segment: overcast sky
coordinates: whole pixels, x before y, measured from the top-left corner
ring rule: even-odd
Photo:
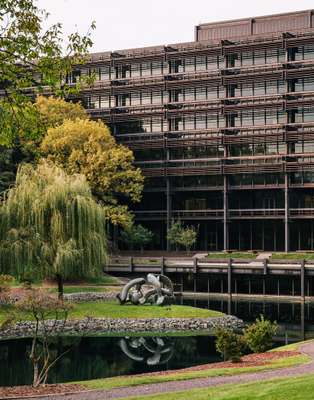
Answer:
[[[62,22],[65,35],[77,30],[82,34],[85,33],[92,21],[96,21],[96,29],[93,33],[92,38],[94,43],[93,52],[132,48],[155,45],[163,45],[180,42],[194,41],[194,26],[201,23],[263,15],[314,8],[314,0],[181,0],[37,0],[39,7],[45,9],[51,14],[49,23]]]

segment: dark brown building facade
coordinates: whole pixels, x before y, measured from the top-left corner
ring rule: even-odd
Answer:
[[[82,92],[83,101],[90,114],[107,122],[118,141],[130,147],[134,152],[137,165],[141,167],[146,179],[143,201],[134,210],[137,222],[147,226],[155,232],[155,247],[166,248],[166,232],[172,221],[179,219],[189,225],[195,225],[199,228],[198,250],[240,249],[273,250],[314,250],[314,10],[200,25],[195,28],[195,42],[93,54],[88,65],[82,67],[69,78],[74,80],[77,75],[94,73],[97,77],[93,87]]]

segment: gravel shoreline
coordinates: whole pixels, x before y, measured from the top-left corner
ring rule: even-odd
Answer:
[[[223,317],[200,318],[164,318],[142,319],[136,319],[126,318],[122,319],[98,318],[85,318],[81,320],[68,320],[65,325],[62,321],[48,321],[44,324],[56,335],[61,334],[65,336],[91,336],[107,334],[128,333],[156,333],[197,332],[201,331],[214,332],[218,327],[222,327],[234,329],[240,329],[243,325],[243,321],[234,316],[221,316]],[[0,330],[0,340],[28,337],[32,336],[35,326],[34,322],[28,321],[21,321],[10,327]]]

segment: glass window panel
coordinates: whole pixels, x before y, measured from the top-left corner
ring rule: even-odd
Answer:
[[[249,126],[253,125],[253,116],[252,112],[247,112],[249,113],[243,113],[242,116],[242,126]]]
[[[186,88],[185,90],[184,88],[185,101],[194,101],[195,99],[195,92],[194,88]]]
[[[266,125],[272,125],[277,124],[277,114],[274,112],[270,112],[266,111]]]
[[[314,46],[312,45],[305,45],[304,48],[304,59],[306,60],[310,59],[314,59]]]
[[[263,112],[256,112],[254,115],[254,125],[259,126],[264,125],[265,123],[265,116]]]
[[[196,100],[206,100],[206,87],[197,87],[195,90],[195,96]]]
[[[140,69],[140,64],[132,64],[131,67],[131,77],[137,78],[135,77],[140,77],[141,74]]]
[[[304,86],[303,90],[306,91],[314,91],[314,80],[311,76],[311,78],[307,77],[308,78],[304,78]]]
[[[205,115],[203,116],[197,116],[196,121],[196,129],[206,129],[206,117]]]
[[[286,121],[286,113],[283,111],[278,111],[277,114],[277,123],[285,123]]]
[[[301,78],[297,79],[294,83],[294,91],[296,92],[303,91],[303,80],[304,79]]]
[[[161,75],[162,73],[162,62],[152,62],[152,75]]]
[[[187,58],[184,60],[185,64],[185,72],[191,72],[195,71],[195,59],[194,57],[192,58]]]
[[[152,104],[151,103],[151,93],[149,92],[142,92],[142,105]]]
[[[108,96],[103,95],[101,96],[100,97],[100,107],[103,108],[109,108],[110,106],[110,96],[106,95]]]
[[[265,50],[255,50],[254,53],[254,64],[257,65],[265,64]]]
[[[217,58],[216,56],[212,57],[211,56],[207,58],[207,69],[210,70],[214,70],[218,68]]]
[[[100,80],[109,80],[110,78],[110,67],[101,67],[100,70]]]
[[[303,60],[303,46],[300,46],[300,48],[299,46],[294,54],[294,57],[296,61]]]
[[[149,120],[143,120],[142,124],[143,132],[151,132],[151,121]]]
[[[207,117],[207,128],[217,128],[218,126],[217,121],[217,117],[215,116],[210,115],[208,116]]]
[[[249,84],[242,84],[242,97],[251,96],[253,95],[253,84],[251,83],[247,83]]]
[[[219,86],[218,89],[218,97],[220,98],[224,98],[225,96],[225,88],[223,86]]]
[[[152,104],[161,104],[162,102],[162,96],[161,91],[153,91],[152,94]]]
[[[285,62],[286,58],[286,51],[283,49],[278,49],[278,62]]]
[[[242,55],[242,66],[249,66],[253,64],[253,53],[251,52],[243,52]]]
[[[217,87],[215,86],[211,86],[207,87],[207,97],[209,100],[212,99],[217,99]]]
[[[217,123],[218,121],[218,126],[221,128],[225,127],[226,125],[225,117],[221,116],[218,116]]]
[[[278,62],[278,50],[276,49],[270,49],[266,50],[266,63],[269,64],[274,64]]]
[[[189,130],[194,130],[195,128],[195,122],[194,117],[185,117],[185,125],[184,129]]]
[[[254,85],[254,96],[258,96],[266,94],[265,93],[265,82],[255,82]]]
[[[277,81],[268,81],[270,82],[266,82],[266,94],[276,94],[277,92]]]
[[[142,76],[150,76],[151,74],[151,63],[143,63],[142,62],[141,67]]]
[[[158,120],[152,120],[152,132],[161,132],[162,130],[162,120],[160,119],[156,119]]]
[[[197,71],[202,70],[206,70],[206,56],[197,56],[196,59],[196,69]]]
[[[280,80],[278,82],[278,93],[281,94],[285,93],[286,91],[286,85],[284,81]]]
[[[306,122],[310,122],[314,121],[314,110],[310,109],[305,109],[304,112],[303,121]]]
[[[140,93],[136,93],[136,92],[131,94],[131,105],[133,106],[137,106],[141,104],[141,100]]]

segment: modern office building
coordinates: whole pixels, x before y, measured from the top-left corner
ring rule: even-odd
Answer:
[[[198,249],[205,250],[237,249],[242,250],[314,250],[314,10],[198,25],[195,29],[195,38],[193,42],[92,54],[88,65],[84,65],[69,78],[75,80],[78,74],[96,74],[96,81],[92,87],[82,92],[83,101],[90,114],[107,122],[118,141],[130,147],[134,152],[137,165],[141,167],[146,180],[142,203],[134,208],[136,221],[151,228],[155,232],[160,248],[166,249],[166,232],[172,220],[179,219],[189,225],[196,225],[199,229]]]

